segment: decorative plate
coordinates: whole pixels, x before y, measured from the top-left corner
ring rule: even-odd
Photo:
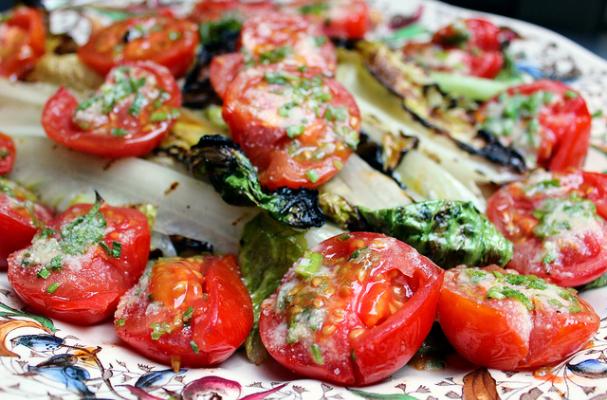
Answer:
[[[412,399],[555,399],[607,399],[607,287],[582,294],[595,308],[602,318],[601,327],[594,339],[587,347],[558,365],[531,372],[513,373],[477,368],[454,356],[443,359],[416,360],[382,383],[360,389],[338,387],[317,381],[297,379],[272,361],[258,367],[249,363],[242,354],[237,354],[216,369],[182,369],[178,373],[139,356],[120,344],[110,323],[89,328],[76,327],[22,311],[22,306],[12,292],[4,272],[0,274],[0,398],[4,400],[21,399],[66,399],[89,398],[157,400],[164,399],[344,399],[355,398],[407,400]],[[592,111],[607,110],[607,63],[564,37],[531,24],[492,15],[483,15],[499,24],[509,26],[524,36],[525,40],[516,42],[513,47],[517,65],[535,76],[565,80],[583,93]],[[431,29],[457,18],[480,14],[433,1],[424,1],[420,5],[425,8],[421,22]],[[587,166],[591,170],[606,170],[607,160],[603,152],[607,147],[607,123],[604,116],[593,120],[593,143]],[[418,1],[394,1],[375,1],[374,6],[385,16],[410,13],[420,6]]]

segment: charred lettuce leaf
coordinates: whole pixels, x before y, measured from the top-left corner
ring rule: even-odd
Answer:
[[[418,202],[401,207],[377,210],[372,210],[362,207],[352,206],[337,196],[326,195],[321,198],[321,205],[326,215],[342,227],[352,230],[362,230],[383,233],[408,243],[443,268],[449,268],[462,264],[470,266],[484,266],[492,264],[505,265],[512,257],[512,245],[476,208],[471,202],[438,200]]]
[[[281,188],[273,192],[264,191],[259,181],[256,169],[237,145],[228,138],[220,135],[207,135],[202,137],[198,143],[191,148],[189,159],[190,170],[195,177],[203,179],[208,178],[215,189],[228,204],[240,206],[256,206],[265,211],[274,219],[292,227],[300,228],[319,227],[326,221],[318,203],[318,192],[314,190]]]
[[[201,43],[200,47],[194,67],[186,77],[182,90],[183,98],[183,103],[185,107],[199,108],[208,106],[210,104],[217,104],[222,102],[214,91],[210,83],[209,76],[209,66],[213,57],[221,54],[233,52],[237,50],[237,44],[242,24],[239,20],[231,18],[227,18],[219,21],[212,21],[201,24],[199,28]]]
[[[495,165],[507,168],[516,173],[524,172],[526,168],[522,155],[512,146],[507,146],[494,137],[478,131],[473,115],[478,107],[478,103],[472,99],[461,96],[455,96],[444,91],[431,75],[417,65],[403,61],[401,56],[384,45],[373,42],[361,42],[359,48],[368,70],[388,91],[400,99],[402,108],[409,116],[411,120],[430,132],[447,138],[464,151],[483,158]]]
[[[240,243],[239,263],[243,280],[251,295],[254,312],[254,326],[245,343],[245,348],[248,359],[256,364],[262,363],[268,356],[259,336],[258,325],[261,303],[276,290],[283,276],[296,260],[302,256],[307,248],[304,232],[293,229],[272,219],[264,213],[260,214],[246,224]]]

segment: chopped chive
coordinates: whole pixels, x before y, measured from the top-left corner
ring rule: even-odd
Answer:
[[[321,351],[320,346],[317,345],[319,344],[313,343],[310,348],[310,352],[313,360],[317,365],[323,365],[324,363],[324,358]]]
[[[345,121],[348,117],[348,112],[346,108],[344,107],[335,107],[330,105],[326,108],[325,113],[325,119],[329,121],[335,122],[336,121]]]
[[[303,256],[296,262],[294,267],[296,274],[304,278],[309,278],[315,275],[319,270],[322,264],[323,258],[322,254],[315,252],[310,251],[306,251]]]
[[[299,136],[303,133],[305,128],[304,125],[296,125],[292,126],[287,127],[287,136],[290,138],[294,138]]]
[[[190,345],[194,353],[199,353],[199,347],[195,341],[193,339],[191,342],[190,340]]]
[[[568,99],[574,99],[578,97],[578,95],[575,91],[571,90],[569,90],[565,92],[565,97]]]
[[[187,321],[191,319],[192,316],[194,311],[193,307],[189,306],[184,313],[182,317],[183,321]]]
[[[314,38],[314,42],[317,47],[319,47],[323,45],[327,42],[327,38],[324,36],[317,36],[315,37]]]
[[[315,183],[318,181],[319,177],[317,171],[313,169],[306,171],[305,175],[309,182],[314,183]]]
[[[132,103],[129,108],[128,113],[133,116],[138,116],[141,112],[142,107],[143,107],[145,102],[145,98],[141,93],[137,93]]]
[[[168,35],[169,39],[169,40],[174,41],[179,40],[181,36],[180,32],[174,31],[169,31]]]
[[[126,130],[121,128],[112,128],[111,134],[114,136],[122,137],[127,135],[130,133]]]
[[[47,279],[50,275],[50,273],[47,268],[43,267],[37,274],[37,276],[43,279]]]
[[[592,118],[598,118],[602,116],[603,116],[603,112],[602,110],[598,110],[592,113]]]
[[[122,318],[117,320],[116,321],[116,326],[120,327],[124,327],[126,320]]]
[[[52,294],[59,288],[60,284],[56,282],[54,282],[47,287],[46,292],[50,294]]]

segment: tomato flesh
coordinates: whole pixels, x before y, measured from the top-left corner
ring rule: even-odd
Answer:
[[[181,77],[186,73],[193,61],[199,41],[198,27],[192,22],[159,15],[160,16],[151,16],[137,17],[119,21],[92,34],[88,42],[78,50],[78,55],[84,63],[99,73],[105,76],[113,67],[127,62],[144,61],[152,61],[165,67],[176,77]]]
[[[201,256],[203,257],[159,259],[137,285],[122,298],[114,322],[118,336],[138,351],[149,357],[162,363],[198,367],[214,365],[226,360],[245,340],[252,326],[253,320],[252,306],[249,294],[240,279],[236,258],[232,256]]]
[[[112,207],[108,205],[75,205],[71,207],[35,236],[30,246],[10,255],[8,261],[8,278],[17,295],[32,309],[44,315],[81,325],[90,325],[104,320],[112,315],[120,298],[138,279],[145,267],[150,249],[150,232],[147,219],[140,211],[130,208]]]
[[[108,75],[104,84],[92,97],[80,103],[68,90],[61,88],[47,102],[43,110],[42,124],[49,138],[74,150],[111,158],[145,155],[158,145],[168,132],[178,114],[178,108],[181,104],[181,95],[177,84],[171,74],[162,66],[149,62],[139,62],[115,67]]]
[[[356,232],[330,238],[303,256],[284,277],[276,293],[263,303],[259,326],[262,340],[270,355],[282,365],[303,376],[349,385],[364,385],[380,381],[403,366],[414,354],[429,331],[434,318],[443,271],[403,242],[380,234]]]
[[[605,203],[605,188],[607,188],[607,178],[604,174],[574,171],[567,173],[555,173],[537,172],[525,180],[505,186],[494,194],[488,201],[487,215],[496,226],[514,245],[514,256],[507,266],[525,274],[534,274],[560,285],[570,287],[578,286],[592,281],[607,271],[607,227]]]
[[[13,252],[21,249],[29,245],[33,237],[38,229],[43,227],[50,222],[52,218],[52,214],[50,210],[38,203],[36,196],[24,188],[15,183],[0,177],[0,269],[6,268],[7,264],[7,257]]]
[[[342,167],[358,143],[360,124],[360,113],[353,97],[338,83],[315,70],[307,69],[303,72],[299,69],[270,66],[250,69],[241,73],[229,87],[224,101],[223,116],[230,129],[233,137],[260,171],[260,180],[263,185],[271,189],[282,187],[301,188],[315,188],[331,179]]]
[[[477,115],[479,127],[499,138],[506,145],[512,145],[524,157],[527,167],[533,168],[537,166],[556,171],[562,171],[571,168],[582,168],[589,146],[591,123],[591,116],[582,96],[561,82],[544,80],[534,82],[510,88],[507,92],[489,101],[482,106]]]
[[[12,79],[17,79],[23,77],[28,71],[32,69],[39,58],[44,54],[45,48],[45,38],[46,36],[42,12],[36,9],[27,7],[16,7],[10,14],[7,19],[0,23],[0,75]]]
[[[573,291],[550,284],[534,276],[525,276],[493,265],[484,269],[459,267],[446,271],[438,308],[438,318],[445,335],[460,355],[477,365],[509,371],[539,368],[561,361],[584,346],[599,327],[599,318],[592,308]]]

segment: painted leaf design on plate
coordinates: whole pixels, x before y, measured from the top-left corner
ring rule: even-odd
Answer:
[[[496,382],[485,367],[471,372],[466,375],[463,380],[464,384],[463,391],[463,400],[498,400],[499,398],[496,387]]]

